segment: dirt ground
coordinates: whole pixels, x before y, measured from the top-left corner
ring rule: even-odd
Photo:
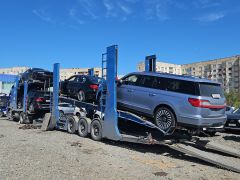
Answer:
[[[156,145],[142,145],[127,143],[108,141],[98,142],[94,141],[89,138],[82,138],[77,135],[73,135],[59,131],[52,131],[44,132],[39,129],[18,129],[23,125],[1,118],[0,121],[0,180],[11,179],[84,179],[151,179],[212,179],[239,179],[240,174],[221,169],[197,159],[170,149],[168,147]],[[236,135],[228,133],[218,133],[212,140],[240,149],[240,135]]]

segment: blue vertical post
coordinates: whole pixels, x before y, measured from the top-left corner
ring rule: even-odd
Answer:
[[[26,113],[27,109],[27,97],[28,85],[27,81],[24,81],[24,90],[23,103],[23,112]]]
[[[156,72],[156,55],[152,55],[150,56],[146,56],[145,61],[145,71],[148,72]]]
[[[88,75],[90,76],[94,76],[94,68],[90,68],[89,70],[88,68]]]
[[[103,137],[114,140],[120,140],[121,138],[118,127],[117,103],[116,81],[117,73],[117,59],[118,53],[117,55],[118,50],[118,46],[114,45],[107,48],[106,73],[107,94],[106,97],[106,106],[104,114],[103,129]]]
[[[19,77],[17,76],[15,80],[14,86],[12,90],[11,91],[10,104],[11,108],[16,109],[17,109],[17,97],[18,99],[17,94],[19,82]]]
[[[55,63],[54,65],[53,74],[53,90],[52,107],[52,117],[54,122],[58,123],[59,121],[59,112],[58,108],[59,100],[59,73],[60,65],[59,63]]]

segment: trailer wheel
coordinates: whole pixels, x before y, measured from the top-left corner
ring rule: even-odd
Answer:
[[[67,128],[68,133],[73,134],[76,132],[76,122],[73,116],[69,116],[67,117],[68,121]]]
[[[26,116],[24,112],[21,112],[20,114],[19,123],[21,124],[25,124],[26,122]]]
[[[93,120],[91,124],[90,129],[92,139],[96,141],[100,141],[102,138],[102,129],[101,124],[99,120]]]
[[[86,119],[84,118],[80,118],[78,122],[78,133],[80,137],[87,137],[88,135],[88,123]]]

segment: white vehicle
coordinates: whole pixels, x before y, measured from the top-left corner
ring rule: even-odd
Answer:
[[[64,115],[65,114],[72,114],[79,117],[79,118],[86,115],[86,113],[85,109],[82,109],[78,107],[71,105],[73,104],[65,103],[59,103],[58,108],[60,113],[60,117]]]

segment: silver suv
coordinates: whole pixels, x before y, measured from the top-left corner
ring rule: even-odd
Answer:
[[[144,72],[135,72],[127,75],[121,79],[120,83],[118,83],[117,94],[118,108],[135,112],[135,113],[154,118],[155,124],[167,132],[172,127],[176,126],[187,127],[192,127],[197,129],[223,126],[226,120],[225,109],[226,106],[224,94],[221,87],[221,84],[209,80],[196,77],[175,75],[162,73]]]

